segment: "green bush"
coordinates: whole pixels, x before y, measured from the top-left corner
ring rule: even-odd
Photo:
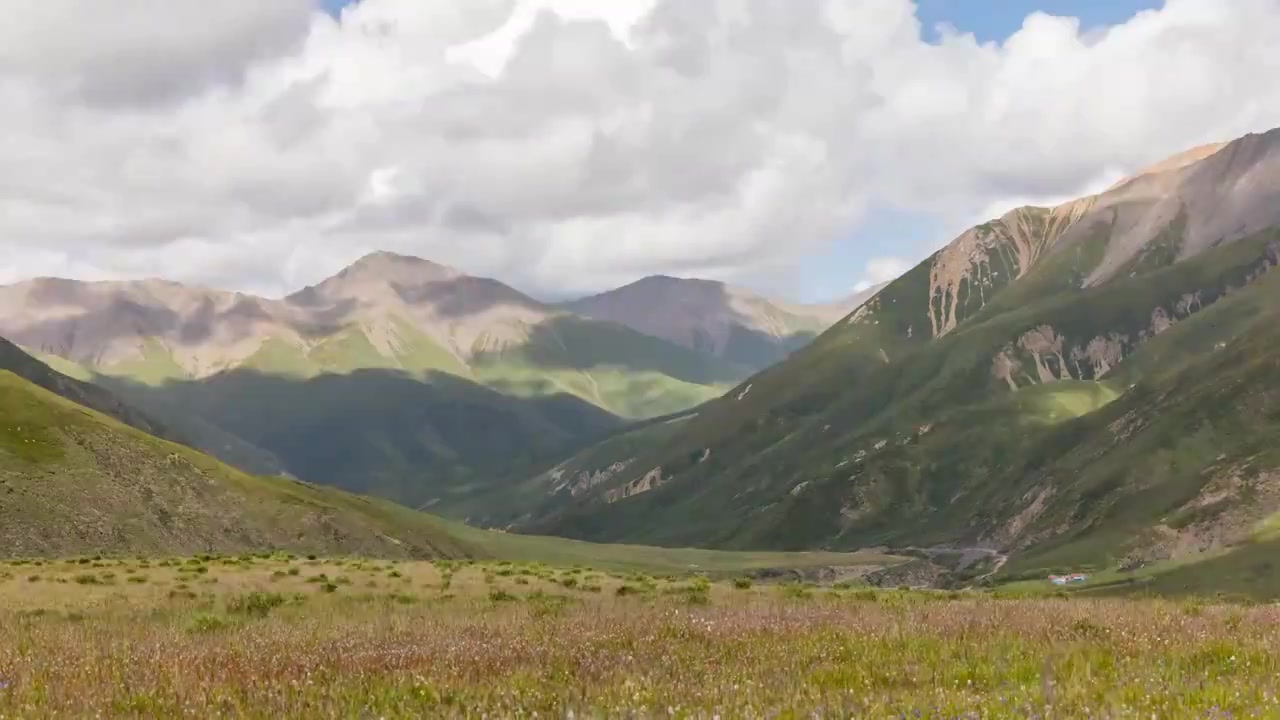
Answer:
[[[188,631],[197,634],[202,634],[216,632],[227,628],[231,625],[227,620],[219,616],[209,613],[199,613],[192,618],[188,626]]]
[[[278,593],[257,591],[228,599],[226,604],[228,612],[261,617],[265,617],[274,609],[284,604],[286,600],[284,596]]]

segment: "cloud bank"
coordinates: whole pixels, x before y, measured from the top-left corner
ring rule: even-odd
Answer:
[[[366,0],[331,18],[305,0],[148,1],[0,0],[0,257],[0,282],[39,274],[94,278],[165,276],[189,282],[278,294],[318,280],[374,248],[416,254],[552,295],[597,290],[653,273],[711,276],[747,283],[853,232],[869,208],[932,213],[957,224],[1022,202],[1082,193],[1184,148],[1280,124],[1280,0],[1174,0],[1100,33],[1084,35],[1075,20],[1034,13],[1004,44],[978,44],[972,36],[944,31],[937,44],[924,42],[912,2],[897,0]],[[877,239],[868,267],[847,267],[848,285],[882,280],[907,267],[892,237]]]

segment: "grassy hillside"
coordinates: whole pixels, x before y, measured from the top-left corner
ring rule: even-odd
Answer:
[[[645,449],[664,441],[679,433],[692,414],[682,414],[629,425],[603,440],[589,446],[548,470],[515,482],[507,478],[480,487],[469,493],[445,500],[440,507],[441,511],[482,527],[502,528],[532,525],[557,515],[581,501],[589,503],[597,486],[608,485],[614,477],[628,468]]]
[[[124,423],[154,435],[180,438],[182,434],[174,432],[151,417],[147,416],[121,401],[106,390],[88,381],[92,374],[85,372],[72,376],[57,371],[33,357],[17,346],[0,337],[0,371],[9,371],[33,384],[112,417]],[[79,369],[74,364],[63,361],[62,365],[73,372]]]
[[[963,289],[943,304],[928,301],[937,280],[934,258],[887,287],[871,304],[777,367],[754,377],[700,411],[679,433],[599,458],[603,462],[635,459],[573,507],[527,527],[590,539],[745,548],[849,548],[882,545],[978,544],[1014,552],[1005,574],[1078,566],[1105,567],[1128,559],[1194,552],[1241,539],[1240,530],[1269,507],[1259,483],[1280,461],[1267,449],[1276,443],[1273,347],[1280,329],[1280,234],[1272,229],[1179,262],[1154,256],[1109,282],[1083,289],[1079,284],[1100,256],[1094,235],[1053,250],[1016,281],[1005,281],[1013,264],[995,265],[980,302]],[[626,486],[642,490],[619,500],[615,493]]]
[[[285,479],[266,479],[247,476],[184,446],[161,440],[44,390],[7,371],[0,371],[0,540],[6,556],[55,555],[83,552],[154,553],[236,552],[278,547],[303,552],[364,553],[393,556],[462,556],[470,552],[432,518],[376,501]]]

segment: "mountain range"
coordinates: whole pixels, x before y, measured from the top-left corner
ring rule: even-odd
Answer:
[[[384,252],[368,255],[336,275],[279,300],[188,286],[166,281],[90,282],[43,278],[0,287],[0,333],[68,375],[106,387],[188,439],[191,444],[241,468],[257,473],[284,473],[418,505],[438,502],[478,481],[526,470],[640,419],[682,411],[714,397],[748,374],[786,355],[838,316],[832,306],[788,306],[713,282],[664,278],[561,306],[541,302],[495,280],[473,277],[426,260]],[[682,318],[689,341],[656,331],[646,319],[661,307]],[[717,337],[733,339],[714,346],[692,340]],[[655,282],[665,289],[657,296],[643,289]]]
[[[332,278],[280,300],[151,281],[110,283],[41,279],[0,288],[0,333],[23,347],[0,343],[4,493],[26,493],[39,512],[6,518],[37,552],[74,546],[68,533],[93,533],[94,543],[178,545],[170,521],[179,510],[198,544],[235,547],[266,543],[385,549],[409,533],[423,554],[452,552],[458,535],[427,515],[289,478],[251,478],[170,441],[208,450],[242,467],[432,507],[482,526],[603,542],[742,549],[827,550],[882,548],[921,555],[931,577],[967,571],[982,582],[1010,582],[1083,567],[1119,584],[1182,592],[1212,583],[1280,593],[1271,560],[1280,540],[1280,151],[1280,130],[1189,150],[1094,194],[1052,207],[1022,207],[968,230],[895,281],[831,306],[793,306],[713,282],[655,277],[590,298],[555,305],[415,257],[370,254]],[[87,491],[101,518],[86,530],[68,529],[71,509]],[[109,537],[107,517],[129,518],[139,532]],[[243,535],[230,525],[248,517]]]
[[[694,412],[668,422],[631,427],[517,484],[518,504],[490,503],[484,522],[601,541],[744,548],[951,547],[1008,555],[1004,577],[1061,569],[1187,562],[1245,548],[1255,558],[1280,508],[1280,357],[1274,351],[1280,332],[1280,155],[1280,130],[1181,153],[1100,193],[1052,207],[1023,207],[969,230],[886,287],[810,344]]]

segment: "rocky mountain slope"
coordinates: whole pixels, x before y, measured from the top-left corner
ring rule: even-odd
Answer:
[[[204,379],[237,369],[296,378],[373,369],[448,373],[526,397],[566,392],[621,416],[644,417],[683,409],[710,397],[742,373],[715,359],[608,323],[591,321],[539,302],[497,281],[473,277],[422,259],[376,252],[319,284],[280,300],[185,286],[160,280],[92,283],[46,278],[0,287],[0,332],[25,348],[73,362],[96,372],[153,385]]]
[[[857,293],[839,302],[808,305],[781,303],[745,290],[714,281],[653,276],[614,290],[567,303],[563,307],[582,316],[619,323],[640,332],[722,358],[731,364],[756,371],[780,361],[859,306],[880,288]]]
[[[966,232],[786,361],[749,379],[684,422],[677,433],[656,433],[611,452],[602,445],[534,479],[551,499],[515,525],[593,539],[746,547],[978,546],[1012,553],[1004,574],[1086,563],[1099,567],[1139,558],[1151,560],[1245,542],[1276,506],[1271,502],[1277,411],[1274,345],[1280,314],[1280,130],[1186,153],[1093,196],[1052,208],[1022,208]],[[570,469],[575,477],[604,478],[575,493],[564,490],[563,476]]]

